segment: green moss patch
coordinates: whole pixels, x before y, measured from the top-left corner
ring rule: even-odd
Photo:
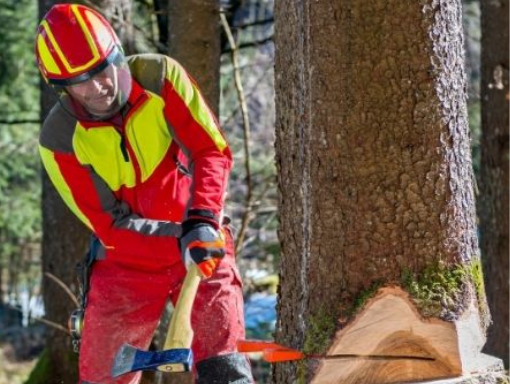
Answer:
[[[310,317],[309,319],[309,323],[303,349],[305,353],[312,354],[319,354],[325,352],[336,329],[336,321],[337,317],[336,314],[329,314],[325,309],[321,309],[317,314]]]
[[[358,313],[365,305],[368,300],[375,296],[377,292],[383,285],[383,281],[376,281],[367,289],[361,291],[356,297],[353,303],[351,308],[347,310],[347,316],[351,317]]]
[[[426,267],[418,275],[407,269],[404,269],[401,274],[401,282],[403,286],[412,297],[417,306],[424,316],[432,316],[444,318],[451,318],[451,314],[458,313],[464,304],[464,299],[463,294],[468,283],[472,283],[477,296],[481,312],[484,311],[485,303],[485,295],[480,260],[478,258],[465,265],[454,264],[448,266],[441,262]]]

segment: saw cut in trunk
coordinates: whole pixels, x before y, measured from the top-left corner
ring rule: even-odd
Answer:
[[[380,384],[399,383],[408,381],[427,380],[459,376],[462,372],[457,341],[457,331],[454,324],[434,318],[425,320],[418,312],[408,294],[396,287],[381,289],[374,298],[369,301],[362,312],[345,328],[337,332],[332,347],[328,350],[328,355],[343,353],[379,355],[409,355],[433,358],[433,361],[421,360],[323,360],[317,369],[317,373],[312,383],[317,384],[331,384],[335,383],[350,384],[362,383],[367,384]]]

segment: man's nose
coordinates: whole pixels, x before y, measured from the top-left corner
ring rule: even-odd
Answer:
[[[93,92],[95,94],[100,94],[103,89],[104,88],[102,82],[96,79],[91,79],[90,82],[89,87],[89,91]]]

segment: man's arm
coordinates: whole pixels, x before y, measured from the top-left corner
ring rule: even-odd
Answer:
[[[187,219],[209,220],[216,228],[220,224],[219,221],[229,174],[232,164],[232,158],[230,150],[217,121],[193,80],[179,64],[171,58],[167,58],[164,84],[162,93],[165,100],[165,116],[170,127],[171,133],[189,159],[193,180],[190,200],[187,213]]]
[[[41,157],[46,170],[56,189],[67,205],[81,221],[97,234],[106,249],[113,250],[112,257],[118,253],[123,255],[123,261],[130,261],[125,258],[132,258],[135,264],[145,264],[154,265],[154,258],[162,255],[161,249],[167,249],[171,246],[176,247],[176,242],[181,233],[181,225],[170,222],[146,219],[134,214],[125,203],[117,200],[104,181],[95,173],[91,167],[83,166],[72,153],[58,152],[40,146]],[[164,260],[168,265],[176,260]]]

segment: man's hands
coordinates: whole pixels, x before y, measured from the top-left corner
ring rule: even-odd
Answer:
[[[195,263],[204,277],[210,277],[221,260],[225,255],[225,242],[224,235],[221,230],[216,230],[210,223],[198,220],[191,219],[182,224],[183,233],[179,241],[183,261],[187,269],[189,268],[192,263]]]

